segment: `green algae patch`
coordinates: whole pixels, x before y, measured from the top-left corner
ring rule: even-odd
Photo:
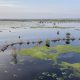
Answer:
[[[23,55],[23,56],[30,56],[35,58],[39,58],[39,59],[51,59],[51,60],[54,60],[57,61],[58,56],[61,54],[66,53],[66,54],[70,52],[74,52],[74,53],[80,53],[80,46],[77,47],[77,46],[71,46],[71,45],[58,45],[58,46],[54,46],[54,47],[46,47],[46,46],[36,46],[37,47],[29,48],[29,49],[23,49],[18,52],[20,55]],[[49,53],[51,51],[53,50],[53,52],[52,53]],[[54,51],[56,51],[56,53]],[[48,54],[47,54],[48,53]]]
[[[73,70],[73,74],[77,77],[80,77],[80,63],[76,63],[72,64],[65,62],[63,62],[60,64],[61,68],[66,69],[72,69]]]
[[[72,52],[76,53],[80,53],[80,45],[79,47],[75,46],[67,45],[57,45],[59,46],[55,46],[53,49],[57,51],[59,54]]]
[[[36,46],[38,47],[34,47],[29,49],[23,49],[17,53],[21,54],[19,55],[29,56],[40,59],[46,59],[44,60],[49,59],[54,60],[58,57],[58,53],[54,53],[53,51],[53,54],[48,54],[46,53],[50,51],[54,48],[50,48],[45,46]]]
[[[48,58],[46,59],[53,59],[58,57],[59,55],[59,54],[71,52],[80,53],[80,47],[73,46],[69,45],[60,45],[53,47],[39,46],[27,49],[23,49],[18,52],[20,55],[26,55],[31,56],[37,58],[44,59]],[[48,54],[46,53],[52,50],[56,50],[56,53],[53,52],[53,54]]]
[[[59,66],[60,70],[61,70],[63,75],[68,73],[65,72],[63,72],[67,70],[72,71],[72,73],[71,71],[69,78],[71,75],[75,77],[80,77],[80,63],[75,63],[73,64],[65,62],[58,63],[57,58],[61,55],[59,54],[64,54],[65,53],[66,54],[72,52],[78,54],[80,54],[80,46],[76,46],[66,45],[57,45],[59,46],[50,47],[42,46],[38,46],[31,48],[27,49],[23,49],[18,52],[18,54],[19,54],[23,56],[31,56],[31,57],[40,59],[45,60],[52,60],[54,63],[51,63],[55,65],[57,64],[57,66]],[[55,62],[56,64],[54,64]],[[57,52],[54,52],[55,51]],[[52,53],[49,53],[50,52]]]

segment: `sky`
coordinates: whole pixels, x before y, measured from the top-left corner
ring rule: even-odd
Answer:
[[[0,0],[0,17],[1,19],[5,18],[3,19],[7,18],[8,20],[8,18],[15,19],[29,19],[38,18],[36,19],[41,18],[46,18],[50,19],[59,18],[80,18],[80,0]]]

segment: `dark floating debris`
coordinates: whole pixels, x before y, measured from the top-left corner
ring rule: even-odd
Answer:
[[[62,39],[58,38],[57,37],[57,41],[60,41]]]
[[[12,27],[10,28],[16,29],[16,27]]]
[[[21,37],[22,36],[17,37],[20,39]]]
[[[6,48],[10,47],[8,46],[10,45],[5,45]]]
[[[79,39],[80,41],[80,38]]]
[[[66,33],[66,38],[69,39],[70,39],[70,35],[72,35],[70,33]]]
[[[71,34],[72,33],[66,33],[65,37],[63,38],[55,38],[50,40],[46,40],[45,42],[45,46],[50,47],[50,43],[51,41],[55,43],[56,42],[58,42],[62,40],[66,43],[64,44],[70,44],[70,42],[76,40],[76,38],[72,37]],[[20,40],[21,36],[18,36],[19,40],[18,42],[12,43],[5,43],[7,44],[3,46],[0,50],[1,51],[5,52],[4,51],[10,46],[13,46],[17,44],[21,44],[19,45],[25,44],[29,45],[30,43],[35,44],[36,42],[39,46],[42,42],[43,44],[43,40],[33,41],[29,42],[31,41],[27,41],[25,42]],[[80,38],[77,39],[79,40],[80,40]],[[58,33],[59,35],[59,32]]]
[[[66,40],[66,38],[61,39],[64,40]]]
[[[57,31],[57,35],[59,35],[59,33],[61,32]]]
[[[76,40],[74,39],[76,38],[71,38],[72,41]]]
[[[34,40],[32,43],[33,44],[35,44]]]
[[[68,44],[70,44],[71,37],[70,36],[71,34],[70,33],[66,33],[66,39],[65,43]]]
[[[17,43],[20,45],[21,45],[24,43],[22,42]]]
[[[40,44],[44,41],[38,41],[39,45]]]
[[[14,46],[15,44],[16,43],[11,43],[10,46]]]
[[[50,47],[50,40],[46,40],[46,44],[44,44],[48,47]]]
[[[56,23],[52,23],[55,25],[56,25]]]
[[[0,31],[0,32],[4,32],[2,31]]]
[[[3,52],[8,48],[6,46],[2,48],[1,51]]]
[[[31,42],[27,42],[28,46],[30,43]]]
[[[50,41],[54,42],[57,42],[59,40],[55,39]]]
[[[11,32],[11,30],[8,31]]]
[[[65,44],[66,42],[66,44],[70,44],[70,40],[66,40]]]

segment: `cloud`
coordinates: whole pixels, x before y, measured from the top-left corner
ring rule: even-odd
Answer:
[[[41,0],[0,0],[0,18],[32,18],[30,17],[35,18],[43,18],[41,17],[45,18],[43,17],[47,18],[51,17],[49,18],[53,17],[51,18],[56,17],[72,16],[76,17],[74,16],[79,16],[80,12],[80,8],[78,7],[79,5],[78,6],[74,5],[73,6],[69,4],[69,6],[66,4],[67,2],[63,4],[63,2],[59,2],[58,0],[43,0],[45,1]]]
[[[20,0],[0,0],[0,6],[17,6],[18,3],[19,5]]]

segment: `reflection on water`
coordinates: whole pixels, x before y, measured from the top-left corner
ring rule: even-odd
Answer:
[[[46,40],[46,44],[44,44],[48,47],[50,47],[50,40]]]
[[[16,48],[12,48],[12,58],[13,56],[12,62],[14,62],[14,64],[17,64],[17,53]]]
[[[57,35],[61,34],[60,33],[60,31],[57,31]]]
[[[70,44],[70,40],[66,40],[65,44],[66,42],[66,44]]]
[[[66,39],[65,43],[68,44],[70,44],[70,40],[71,36],[70,33],[66,33]]]

